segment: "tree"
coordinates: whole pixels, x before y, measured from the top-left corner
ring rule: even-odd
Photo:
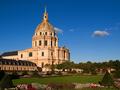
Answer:
[[[4,77],[5,73],[3,70],[1,71],[0,72],[0,80]]]
[[[106,72],[101,82],[100,81],[101,85],[110,87],[111,86],[113,85],[113,80],[109,72],[107,70]]]
[[[0,86],[1,89],[0,90],[4,90],[6,88],[10,88],[14,87],[11,77],[9,75],[5,75],[1,81]]]
[[[120,70],[117,70],[115,71],[113,76],[115,77],[113,78],[120,78]]]
[[[65,62],[64,62],[60,64],[56,65],[57,70],[58,69],[62,69],[64,72],[65,68],[67,71],[71,71],[71,68],[72,70],[75,66],[74,62],[67,61]]]

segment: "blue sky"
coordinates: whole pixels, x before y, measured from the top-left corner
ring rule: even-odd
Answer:
[[[49,14],[49,20],[52,25],[62,30],[62,31],[63,32],[58,34],[59,38],[59,45],[62,46],[64,45],[70,49],[71,55],[71,60],[76,61],[74,62],[93,61],[101,61],[120,59],[120,0],[0,0],[0,51],[1,53],[6,51],[21,50],[28,48],[32,47],[31,46],[32,35],[34,34],[35,29],[40,22],[41,22],[44,10],[44,7],[47,6],[47,10]]]

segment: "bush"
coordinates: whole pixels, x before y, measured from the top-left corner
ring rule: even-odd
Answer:
[[[28,72],[27,71],[23,71],[22,74],[22,76],[27,75],[28,75]]]
[[[33,71],[32,73],[32,77],[40,77],[39,73],[37,72],[39,71]]]
[[[19,79],[20,77],[17,72],[14,72],[10,75],[11,79]]]
[[[52,75],[54,73],[51,71],[47,71],[46,75]]]

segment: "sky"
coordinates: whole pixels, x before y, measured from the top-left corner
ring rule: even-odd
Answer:
[[[32,44],[32,37],[37,26],[41,22],[43,15],[45,6],[47,7],[47,11],[49,15],[49,21],[53,26],[59,30],[58,36],[59,38],[59,46],[65,46],[69,48],[70,50],[71,56],[71,60],[75,62],[84,62],[88,61],[97,62],[112,60],[120,59],[120,0],[0,0],[0,53],[2,53],[6,51],[23,50],[27,48],[31,48]]]

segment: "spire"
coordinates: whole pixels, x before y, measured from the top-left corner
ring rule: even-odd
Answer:
[[[45,13],[47,13],[47,7],[45,5]]]
[[[44,21],[48,21],[48,15],[47,10],[45,5],[44,17],[43,18]]]

